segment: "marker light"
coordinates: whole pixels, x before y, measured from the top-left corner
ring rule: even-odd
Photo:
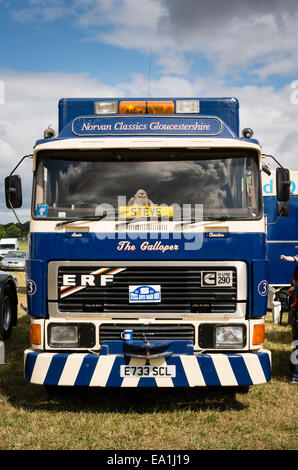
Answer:
[[[154,101],[150,102],[150,100],[147,104],[147,113],[150,114],[174,114],[174,102],[172,101]]]
[[[41,343],[41,328],[40,324],[31,323],[30,326],[30,342],[33,344],[40,345]]]
[[[123,101],[119,103],[119,113],[122,114],[145,114],[146,112],[146,101],[133,101],[131,102],[127,101]]]
[[[263,322],[262,324],[258,324],[254,325],[253,335],[252,344],[255,345],[259,345],[263,344],[265,335],[265,326]]]
[[[114,114],[118,112],[118,102],[116,101],[101,101],[97,102],[94,102],[94,113],[97,114]]]
[[[199,100],[176,100],[176,113],[199,113]]]
[[[246,128],[242,130],[242,133],[243,137],[248,139],[252,137],[253,135],[253,130],[249,128]]]

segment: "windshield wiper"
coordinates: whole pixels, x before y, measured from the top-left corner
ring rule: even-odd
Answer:
[[[91,216],[79,217],[62,221],[63,222],[58,222],[56,225],[57,228],[60,228],[65,225],[71,223],[79,221],[99,221],[106,217],[108,214],[108,212],[104,211],[103,214],[102,214],[98,216]]]
[[[146,217],[144,216],[139,217],[127,218],[125,220],[121,221],[121,220],[116,221],[117,225],[127,225],[132,223],[133,222],[153,222],[151,223],[158,222],[164,222],[161,217],[157,218],[150,218],[150,216]],[[168,222],[168,218],[164,221]]]
[[[216,219],[212,220],[209,219],[205,220],[198,220],[194,218],[185,220],[186,221],[177,222],[176,226],[177,225],[188,225],[196,223],[200,223],[205,226],[206,225],[211,225],[215,223],[217,221],[226,221],[229,219],[226,217],[217,217]]]

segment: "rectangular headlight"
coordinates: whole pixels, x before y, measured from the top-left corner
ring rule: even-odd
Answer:
[[[243,326],[230,326],[217,326],[215,329],[215,348],[236,348],[244,346],[244,333]]]
[[[55,345],[73,345],[78,344],[78,326],[74,325],[53,325],[50,330],[50,338],[49,342],[52,346]]]
[[[77,322],[71,323],[62,323],[57,322],[48,324],[47,331],[47,341],[50,348],[72,348],[89,349],[94,347],[96,342],[95,333],[95,327],[94,323]]]

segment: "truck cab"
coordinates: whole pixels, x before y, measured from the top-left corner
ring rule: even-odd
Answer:
[[[261,181],[262,151],[259,142],[253,138],[249,129],[239,136],[239,104],[237,98],[167,99],[150,98],[118,99],[62,99],[59,103],[59,128],[57,137],[50,128],[35,145],[33,155],[33,191],[30,232],[30,254],[27,263],[27,291],[31,345],[25,352],[25,377],[31,383],[53,386],[147,387],[244,386],[268,382],[271,376],[271,354],[263,348],[268,289],[266,234]],[[7,184],[9,194],[15,199],[14,207],[18,207],[17,178]],[[280,176],[281,185],[287,185],[287,173]]]

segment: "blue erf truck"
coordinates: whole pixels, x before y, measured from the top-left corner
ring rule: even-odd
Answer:
[[[268,288],[268,265],[266,257],[266,230],[263,206],[261,172],[269,169],[263,165],[261,148],[248,127],[239,133],[239,104],[236,98],[205,98],[69,99],[59,101],[59,129],[57,137],[51,128],[46,129],[43,139],[36,142],[32,156],[33,180],[29,259],[27,263],[27,288],[28,312],[31,318],[30,335],[31,346],[24,352],[26,381],[49,388],[60,386],[117,387],[146,387],[247,386],[268,382],[271,376],[271,353],[263,348]],[[286,215],[289,195],[289,173],[282,167],[276,171],[278,193],[277,216]],[[21,206],[21,178],[13,172],[6,180],[7,205],[14,209]]]

